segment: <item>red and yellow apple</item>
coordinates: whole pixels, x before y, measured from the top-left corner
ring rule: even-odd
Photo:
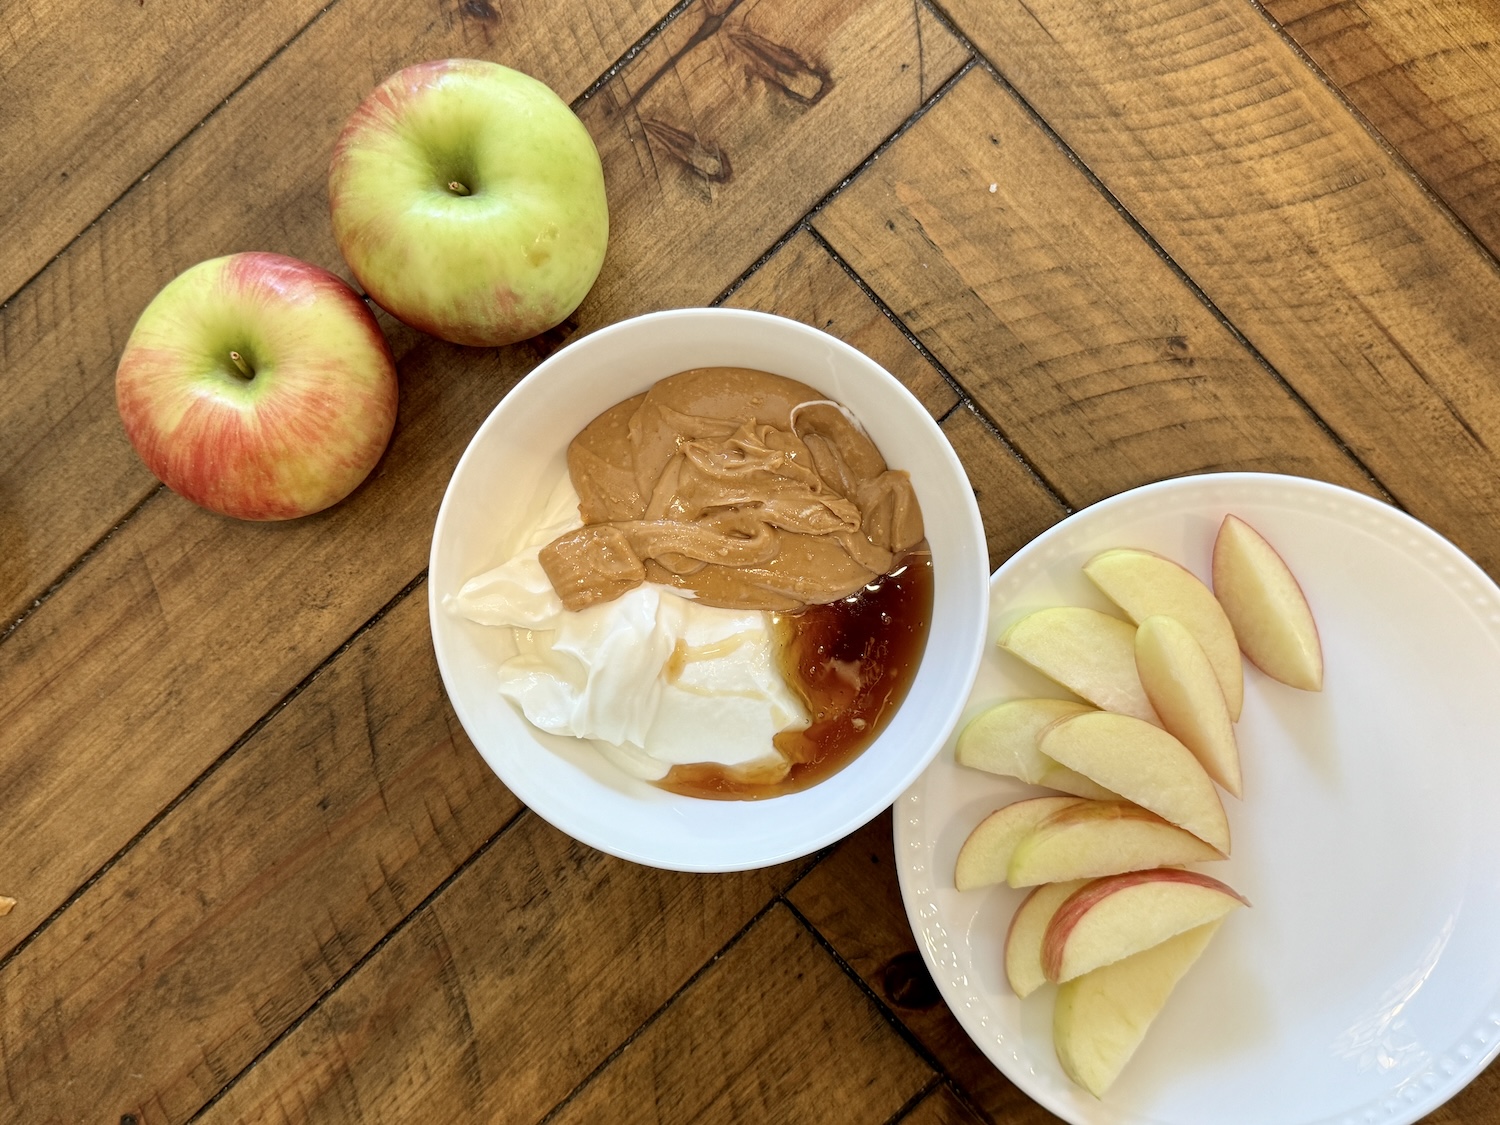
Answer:
[[[1132,1056],[1179,981],[1199,958],[1222,923],[1222,918],[1185,931],[1151,947],[1077,977],[1059,986],[1054,1009],[1053,1032],[1054,1048],[1065,1075],[1097,1097],[1102,1097]]]
[[[1005,776],[1012,776],[1028,783],[1087,798],[1108,799],[1116,796],[1088,779],[1041,754],[1035,744],[1040,731],[1058,719],[1093,709],[1082,703],[1050,698],[1033,698],[1006,701],[980,712],[960,731],[955,748],[956,761],[961,765]]]
[[[1211,590],[1185,567],[1152,551],[1128,548],[1114,548],[1095,555],[1083,568],[1085,575],[1138,625],[1151,615],[1166,615],[1182,623],[1201,645],[1218,678],[1232,721],[1239,718],[1243,697],[1243,671],[1235,632],[1227,615]]]
[[[1130,715],[1153,723],[1157,718],[1139,681],[1134,658],[1135,625],[1089,608],[1067,606],[1046,608],[1032,612],[1013,624],[1001,637],[999,645],[1076,694],[1103,709]]]
[[[168,283],[145,308],[126,343],[116,373],[116,400],[127,437],[150,470],[174,491],[211,511],[248,520],[284,520],[319,511],[344,498],[369,475],[389,441],[397,413],[397,378],[389,348],[370,310],[348,284],[322,268],[274,253],[242,253],[198,263]]]
[[[448,59],[409,66],[384,81],[354,111],[335,144],[328,180],[334,236],[356,279],[378,304],[409,325],[460,345],[498,346],[534,336],[562,322],[582,301],[601,269],[608,235],[608,215],[601,161],[589,133],[566,104],[542,82],[496,63],[471,59]]]
[[[1005,940],[1003,956],[1007,980],[1018,997],[1024,998],[1047,982],[1041,963],[1041,949],[1046,930],[1056,910],[1077,890],[1086,884],[1088,879],[1038,885],[1028,894],[1014,914]]]
[[[1230,830],[1222,802],[1212,780],[1192,752],[1165,730],[1130,716],[1098,710],[1059,720],[1042,733],[1038,745],[1043,753],[1200,838],[1225,855],[1230,853]]]
[[[1063,808],[1082,802],[1080,798],[1051,796],[1024,799],[1005,806],[988,815],[973,829],[960,847],[955,866],[955,887],[961,891],[1004,882],[1007,876],[1013,848],[1036,824]]]
[[[1318,629],[1301,587],[1280,554],[1248,523],[1231,514],[1224,518],[1214,544],[1212,565],[1214,592],[1232,624],[1243,654],[1267,675],[1287,685],[1309,691],[1321,691],[1323,679],[1323,662]]]
[[[1012,887],[1027,887],[1047,883],[1111,875],[1130,871],[1224,859],[1219,851],[1196,836],[1129,801],[1083,801],[1060,808],[1038,822],[1013,845],[1006,879]]]
[[[1048,981],[1065,982],[1158,944],[1181,932],[1219,920],[1248,902],[1223,882],[1195,871],[1172,867],[1120,874],[1090,881],[1065,900],[1052,916],[1043,939],[1041,958],[1043,973]]]
[[[1145,690],[1166,729],[1193,752],[1210,776],[1234,796],[1242,797],[1242,777],[1237,743],[1230,712],[1211,662],[1192,633],[1174,618],[1155,614],[1144,619],[1136,629],[1136,666]]]

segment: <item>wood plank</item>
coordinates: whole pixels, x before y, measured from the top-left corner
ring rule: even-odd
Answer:
[[[604,158],[610,190],[614,198],[649,199],[651,205],[618,210],[611,214],[612,254],[578,317],[589,325],[654,308],[697,303],[701,278],[716,277],[725,289],[968,60],[966,52],[925,7],[900,0],[823,0],[811,4],[780,0],[722,0],[692,5],[641,52],[626,70],[579,109]]]
[[[1235,469],[1297,473],[1369,490],[1371,485],[1333,440],[1118,214],[1114,208],[987,73],[973,70],[814,219],[815,227],[929,348],[1049,484],[1075,509],[1142,483],[1182,474]]]
[[[446,701],[428,638],[425,587],[418,586],[172,811],[0,974],[0,1119],[31,1122],[74,1121],[133,1113],[143,1122],[180,1122],[192,1115],[522,808],[475,752]]]
[[[750,1121],[786,1123],[879,1122],[889,1120],[932,1076],[929,1067],[895,1034],[870,1001],[783,906],[776,906],[597,1074],[551,1118],[558,1125],[607,1121],[621,1125],[663,1125]]]
[[[900,1118],[901,1125],[983,1125],[983,1119],[967,1106],[946,1086],[939,1086],[926,1096],[905,1115]]]
[[[0,705],[0,790],[7,793],[10,815],[0,826],[0,884],[27,892],[0,932],[0,952],[9,949],[327,654],[422,569],[441,492],[465,443],[496,400],[538,357],[533,346],[487,351],[457,349],[408,333],[402,363],[402,411],[393,445],[370,483],[328,513],[283,525],[245,525],[207,515],[166,492],[151,501],[0,646],[0,680],[8,684]],[[684,224],[679,209],[660,207],[653,184],[623,195],[610,157],[616,215],[659,211],[660,225],[614,246],[621,270]],[[786,210],[788,227],[807,187],[788,181],[784,190],[745,183],[724,189],[739,212]],[[705,229],[699,252],[681,260],[696,279],[698,302],[709,301],[729,284],[713,230]],[[753,158],[783,153],[780,116],[749,100],[761,130],[744,150]],[[869,67],[851,71],[846,83],[857,101],[890,77]],[[294,48],[337,55],[343,46],[315,35],[333,24],[320,23]],[[831,74],[845,75],[832,51],[797,40],[806,56],[827,60]],[[583,327],[611,319],[611,307],[593,298]],[[616,77],[623,82],[656,60],[643,53]],[[217,150],[186,146],[176,155],[195,164]],[[820,173],[830,187],[847,171],[829,164]],[[832,95],[807,110],[810,115],[831,112]],[[907,111],[915,109],[919,90],[914,80],[907,90]],[[289,50],[277,63],[303,65],[301,54]],[[882,123],[868,125],[873,148]],[[838,22],[810,21],[809,26],[841,28]],[[622,301],[639,302],[642,294],[622,292]]]
[[[1467,235],[1431,206],[1424,189],[1355,118],[1254,6],[1235,0],[1173,0],[1083,8],[1063,0],[956,0],[947,10],[1076,154],[1405,507],[1459,544],[1493,573],[1500,573],[1500,478],[1492,450],[1500,447],[1500,407],[1490,375],[1500,364],[1500,269]]]
[[[239,250],[260,249],[293,254],[348,276],[332,238],[327,211],[326,168],[333,141],[345,118],[376,83],[401,66],[424,58],[476,55],[519,65],[574,99],[662,14],[659,0],[566,1],[545,5],[509,5],[499,21],[487,0],[464,4],[443,0],[438,10],[387,0],[353,0],[335,5],[61,255],[0,310],[0,510],[0,620],[7,624],[156,486],[129,447],[115,411],[113,381],[118,355],[139,313],[162,285],[196,261]]]
[[[702,876],[654,870],[611,858],[577,843],[528,814],[305,1018],[199,1119],[203,1122],[453,1122],[536,1121],[574,1089],[758,912],[794,869]]]
[[[728,306],[784,313],[838,337],[878,362],[910,389],[935,418],[943,418],[958,402],[958,392],[923,356],[812,235],[803,229],[793,236],[724,303]]]
[[[787,898],[880,999],[889,1012],[914,1035],[973,1102],[994,1120],[1009,1125],[1052,1125],[1057,1119],[1026,1097],[983,1056],[945,1005],[923,962],[908,922],[896,878],[891,819],[888,811],[848,838],[788,892]]]
[[[1500,210],[1494,206],[1500,191],[1500,57],[1500,10],[1493,5],[1444,3],[1439,0],[1266,0],[1265,8],[1448,205],[1493,254],[1500,254]]]

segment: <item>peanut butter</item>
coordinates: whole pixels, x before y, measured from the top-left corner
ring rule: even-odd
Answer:
[[[689,370],[659,381],[650,390],[607,409],[573,439],[567,461],[585,525],[554,540],[540,551],[540,562],[566,609],[575,611],[610,600],[645,581],[676,587],[710,606],[790,612],[844,598],[886,572],[924,536],[921,513],[907,473],[888,469],[878,449],[846,410],[799,381],[745,368],[720,367]]]

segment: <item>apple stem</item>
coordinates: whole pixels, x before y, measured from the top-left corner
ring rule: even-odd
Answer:
[[[254,372],[241,354],[237,350],[232,350],[228,353],[230,361],[242,376],[247,379],[253,378]]]
[[[449,190],[460,196],[467,196],[471,194],[470,190],[462,183],[456,180],[450,182],[446,185]]]

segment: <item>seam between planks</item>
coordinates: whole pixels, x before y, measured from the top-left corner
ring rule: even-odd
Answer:
[[[992,60],[974,44],[936,0],[921,0],[938,20],[971,52],[978,63],[1021,108],[1026,115],[1156,255],[1188,289],[1211,315],[1332,442],[1379,491],[1383,499],[1402,511],[1406,510],[1351,446],[1306,400],[1167,251],[1021,93],[1010,83]]]
[[[326,656],[154,815],[123,845],[80,884],[48,915],[0,959],[0,973],[19,956],[60,917],[196,790],[221,768],[271,721],[296,699],[337,660],[426,581],[427,572],[424,568],[335,649]]]

